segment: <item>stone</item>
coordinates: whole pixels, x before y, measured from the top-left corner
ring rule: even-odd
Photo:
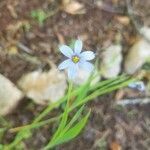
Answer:
[[[149,44],[150,38],[150,28],[148,27],[142,27],[140,30],[141,34],[146,38],[143,38],[143,37],[139,40],[130,48],[126,58],[125,61],[125,66],[124,64],[125,70],[125,72],[129,74],[133,74],[137,72],[150,57],[150,42]]]
[[[139,70],[150,56],[150,45],[146,40],[142,39],[138,41],[130,48],[132,49],[129,49],[129,51],[125,60],[125,72],[129,74],[133,74]]]
[[[23,97],[23,93],[8,79],[1,74],[0,75],[0,115],[6,115],[10,113],[17,105],[22,98]]]
[[[102,58],[101,62],[100,69],[102,76],[106,78],[110,78],[117,77],[117,76],[120,72],[121,71],[122,55],[122,46],[118,44],[119,45],[112,45],[107,48],[102,54]]]
[[[22,89],[26,96],[31,99],[36,103],[38,104],[45,105],[51,102],[51,103],[55,102],[64,96],[65,92],[67,87],[66,78],[65,74],[59,71],[58,69],[54,68],[47,72],[43,72],[38,70],[27,74],[22,77],[21,78],[18,82],[18,86]]]

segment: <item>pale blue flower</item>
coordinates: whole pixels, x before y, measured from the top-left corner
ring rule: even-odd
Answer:
[[[81,53],[82,47],[82,41],[80,40],[76,40],[73,51],[69,46],[65,45],[61,45],[59,48],[62,54],[63,54],[67,57],[69,58],[67,59],[61,63],[58,67],[60,70],[67,69],[68,74],[68,78],[70,79],[74,79],[77,75],[79,69],[83,69],[89,72],[92,72],[94,68],[93,64],[87,61],[94,59],[95,58],[95,54],[91,51],[86,51]]]
[[[127,86],[134,89],[136,89],[142,92],[145,91],[145,85],[142,81],[139,81],[131,83]]]

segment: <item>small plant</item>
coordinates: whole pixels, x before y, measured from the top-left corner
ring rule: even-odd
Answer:
[[[47,16],[47,14],[41,9],[36,9],[38,10],[33,10],[31,13],[31,17],[37,20],[40,26],[42,26],[43,25],[45,20],[46,20]]]
[[[69,112],[70,106],[70,97],[73,84],[72,86],[72,80],[74,80],[78,72],[78,68],[82,68],[90,72],[93,71],[94,66],[90,63],[86,61],[91,60],[95,58],[95,54],[91,51],[86,51],[81,53],[82,47],[82,41],[80,40],[78,40],[75,42],[74,51],[68,46],[67,45],[63,45],[59,47],[60,51],[66,56],[68,57],[68,59],[61,63],[58,67],[60,70],[65,69],[69,70],[68,71],[69,85],[68,93],[68,96],[64,112],[58,128],[53,137],[46,147],[44,149],[46,150],[55,146],[59,144],[61,144],[70,140],[77,136],[86,124],[88,118],[90,114],[90,111],[88,112],[86,116],[83,117],[80,121],[75,124],[74,124],[81,116],[81,114],[83,110],[83,104],[81,107],[76,113],[73,117],[70,122],[67,123],[68,119]]]
[[[129,83],[135,82],[135,80],[128,76],[124,75],[111,79],[98,82],[93,85],[92,82],[97,76],[91,72],[94,71],[94,66],[88,61],[95,58],[95,54],[91,51],[86,51],[81,53],[82,47],[82,40],[77,40],[74,45],[74,51],[69,47],[65,45],[59,46],[60,50],[64,55],[68,57],[68,59],[61,63],[58,68],[62,70],[62,69],[66,69],[68,73],[68,79],[69,86],[68,91],[66,95],[56,102],[48,105],[41,113],[35,117],[32,123],[27,125],[10,129],[9,128],[5,129],[11,132],[18,132],[16,136],[12,142],[6,145],[0,145],[5,150],[9,150],[17,148],[21,144],[23,140],[28,139],[32,136],[33,132],[38,128],[42,127],[55,121],[59,124],[51,139],[47,143],[42,149],[47,150],[54,149],[54,147],[69,141],[78,136],[85,126],[87,122],[90,115],[90,110],[86,110],[86,105],[89,101],[93,100],[97,97],[129,85]],[[73,80],[75,80],[79,68],[85,69],[91,73],[91,75],[87,81],[83,84],[77,87],[73,85]],[[44,119],[53,109],[58,108],[61,104],[65,104],[64,108],[64,112],[52,118]],[[74,113],[74,115],[69,115],[72,114]]]

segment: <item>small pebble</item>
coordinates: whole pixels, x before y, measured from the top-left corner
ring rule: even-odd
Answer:
[[[145,86],[144,82],[140,81],[136,82],[134,82],[129,84],[128,87],[134,89],[136,89],[142,92],[145,91]]]

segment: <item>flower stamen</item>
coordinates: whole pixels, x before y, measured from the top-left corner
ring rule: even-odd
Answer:
[[[80,60],[80,58],[76,55],[72,57],[72,60],[74,63],[78,63]]]

